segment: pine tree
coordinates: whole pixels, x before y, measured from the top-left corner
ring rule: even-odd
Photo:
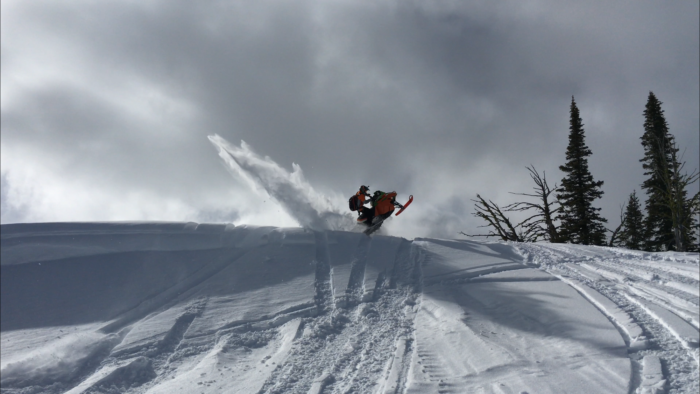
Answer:
[[[579,111],[572,96],[570,111],[570,124],[569,143],[566,153],[566,164],[559,169],[567,174],[562,180],[557,196],[561,209],[558,217],[561,223],[560,230],[560,239],[573,243],[588,245],[604,245],[606,230],[603,224],[608,221],[599,215],[600,208],[594,208],[591,203],[602,196],[603,192],[600,188],[604,181],[594,181],[588,167],[588,157],[592,154],[591,150],[586,146],[583,125]]]
[[[624,216],[622,235],[623,245],[627,248],[636,250],[640,250],[645,246],[644,231],[644,218],[641,209],[639,200],[636,195],[636,190],[631,194],[627,204]]]
[[[680,163],[678,157],[678,149],[673,135],[669,131],[660,100],[650,91],[644,114],[645,118],[644,127],[645,132],[641,138],[645,154],[641,161],[645,170],[644,175],[648,176],[641,186],[646,192],[647,196],[646,205],[646,218],[644,222],[644,228],[646,241],[645,250],[652,251],[674,250],[680,248],[684,249],[688,246],[693,244],[694,232],[694,222],[692,214],[695,197],[688,199],[686,187],[697,180],[697,174],[686,175],[680,173],[684,163]]]
[[[661,103],[652,92],[650,92],[644,113],[645,118],[644,127],[645,132],[641,138],[645,156],[640,160],[643,164],[644,175],[649,177],[642,184],[641,188],[646,191],[647,196],[646,205],[646,218],[644,223],[646,243],[645,250],[652,251],[669,250],[673,243],[672,224],[670,210],[664,203],[664,195],[668,191],[661,177],[661,169],[668,168],[671,159],[669,150],[673,137],[668,131],[668,126],[664,116],[664,112],[661,108]]]
[[[690,174],[682,172],[686,162],[681,162],[677,155],[678,149],[673,141],[670,149],[671,167],[659,169],[659,176],[665,187],[666,191],[663,195],[663,203],[670,213],[672,226],[672,232],[674,243],[672,247],[674,250],[683,252],[688,251],[695,251],[697,247],[695,236],[696,222],[694,218],[700,208],[700,192],[696,193],[693,197],[689,199],[687,191],[688,187],[699,179],[700,175],[696,170]]]

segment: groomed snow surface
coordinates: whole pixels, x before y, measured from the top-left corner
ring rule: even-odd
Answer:
[[[699,254],[639,252],[613,248],[544,244],[521,244],[464,240],[407,239],[353,232],[187,223],[50,223],[1,226],[1,393],[521,393],[699,393]]]

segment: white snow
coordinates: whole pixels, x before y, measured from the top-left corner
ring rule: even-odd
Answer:
[[[642,376],[643,380],[638,392],[641,394],[658,394],[663,393],[666,382],[663,378],[662,366],[659,357],[654,355],[646,355],[643,360],[643,365]]]
[[[1,242],[0,392],[5,393],[619,393],[697,393],[699,388],[698,349],[699,262],[697,253],[650,253],[591,246],[510,243],[419,238],[415,240],[342,231],[342,218],[327,220],[335,210],[330,207],[309,212],[308,229],[185,223],[57,223],[2,225]],[[245,149],[221,145],[221,151],[247,175],[268,173],[252,180],[281,200],[305,184],[300,173],[290,174]],[[303,198],[322,198],[304,193]]]
[[[495,266],[507,270],[460,281],[452,278],[466,278],[460,269],[442,276],[443,283],[426,286],[416,322],[417,355],[414,359],[413,374],[409,392],[513,392],[554,393],[627,392],[631,367],[624,340],[605,317],[573,289],[545,272],[522,265],[504,264],[502,260],[515,257],[502,245],[483,245],[473,242],[452,242],[449,250],[445,247],[448,243],[436,240],[423,242],[439,244],[441,249],[428,244],[426,250],[446,252],[438,256],[449,261],[449,267],[459,266],[459,261],[478,261],[482,271],[489,259]],[[438,259],[431,256],[431,264]]]
[[[628,352],[633,365],[632,388],[636,387],[638,392],[655,392],[694,393],[700,390],[698,371],[698,318],[700,300],[697,295],[700,284],[700,259],[697,253],[678,253],[674,252],[652,253],[613,248],[554,244],[519,244],[515,245],[527,261],[561,277],[585,294],[628,336]],[[665,383],[657,387],[643,386],[641,378],[636,378],[642,368],[642,361],[648,356],[657,357],[664,367]],[[635,345],[629,323],[637,324],[643,332],[643,342]],[[595,291],[599,296],[587,291],[583,285]]]
[[[571,286],[583,295],[595,306],[599,309],[615,324],[621,328],[626,336],[626,341],[631,348],[639,350],[647,347],[646,339],[643,335],[643,330],[634,320],[631,316],[618,307],[614,302],[594,289],[575,279],[569,278],[562,278],[563,281]]]
[[[700,342],[700,334],[697,329],[687,322],[663,307],[645,300],[630,296],[629,299],[636,303],[646,310],[649,314],[658,320],[662,324],[687,347],[691,349],[697,348]]]

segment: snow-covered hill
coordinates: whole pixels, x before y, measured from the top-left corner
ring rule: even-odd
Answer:
[[[1,255],[1,393],[564,393],[698,392],[699,255],[695,254],[637,252],[613,248],[428,239],[409,240],[379,235],[370,238],[355,232],[187,223],[57,223],[3,225]]]

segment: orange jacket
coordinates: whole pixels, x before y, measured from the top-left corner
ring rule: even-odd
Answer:
[[[355,194],[358,198],[359,203],[358,206],[358,211],[364,209],[365,200],[366,196],[365,194],[359,191]]]
[[[391,212],[395,209],[394,203],[393,202],[397,194],[396,192],[389,192],[391,193],[386,193],[376,201],[374,202],[375,210],[375,215],[378,216]]]

